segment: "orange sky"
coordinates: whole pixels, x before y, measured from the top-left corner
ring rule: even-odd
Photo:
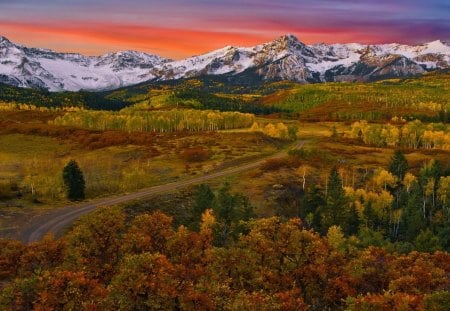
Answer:
[[[50,48],[63,52],[75,52],[88,55],[97,55],[109,52],[129,49],[143,51],[177,59],[206,52],[229,45],[242,46],[251,46],[271,40],[286,33],[273,27],[267,32],[244,33],[220,31],[210,31],[190,29],[179,29],[150,26],[124,25],[118,24],[98,23],[60,24],[59,26],[18,22],[0,22],[1,33],[16,43],[32,47]],[[292,29],[291,33],[298,36],[304,43],[325,42],[336,42],[337,34],[333,29]],[[341,41],[367,41],[368,38],[354,33],[350,33],[338,36]],[[374,40],[373,36],[370,40]]]
[[[251,46],[269,41],[288,33],[295,34],[303,43],[346,43],[350,42],[371,43],[423,43],[438,39],[450,40],[449,6],[446,0],[379,0],[375,2],[370,0],[286,0],[282,1],[262,0],[223,0],[219,1],[201,0],[73,0],[69,1],[33,0],[0,1],[0,34],[19,44],[31,47],[49,48],[60,52],[76,52],[88,55],[97,55],[120,50],[137,50],[176,59],[203,53],[229,45],[240,46]]]

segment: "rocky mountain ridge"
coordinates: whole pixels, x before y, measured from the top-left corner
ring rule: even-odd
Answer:
[[[160,81],[209,75],[222,75],[229,79],[249,83],[256,80],[263,81],[287,80],[306,83],[341,81],[370,81],[386,78],[418,75],[430,70],[450,68],[450,45],[439,40],[416,46],[397,44],[366,45],[354,43],[348,44],[323,44],[306,45],[292,35],[285,35],[270,42],[252,47],[236,47],[228,46],[215,51],[181,60],[172,60],[157,56],[135,51],[126,51],[106,54],[101,56],[85,56],[73,53],[59,53],[45,49],[28,48],[15,44],[4,37],[0,37],[0,82],[14,86],[40,88],[52,91],[71,91],[86,90],[95,91],[115,89],[148,81]]]

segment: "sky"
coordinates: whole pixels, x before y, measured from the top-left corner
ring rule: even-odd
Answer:
[[[96,55],[122,50],[137,50],[175,59],[196,55],[229,45],[238,46],[250,46],[269,41],[288,33],[295,35],[299,40],[307,44],[323,42],[328,43],[343,43],[356,42],[369,44],[394,42],[412,44],[418,44],[437,40],[450,41],[450,0],[267,0],[80,0],[0,0],[0,34],[16,43],[31,47],[49,48],[61,52],[76,52],[88,55]]]

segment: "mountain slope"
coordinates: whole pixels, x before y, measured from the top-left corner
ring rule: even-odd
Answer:
[[[253,47],[235,47],[229,46],[212,52],[178,61],[173,61],[153,55],[131,51],[112,53],[96,57],[87,57],[77,54],[64,54],[42,49],[30,49],[15,44],[0,36],[0,82],[16,86],[42,88],[52,91],[103,90],[114,89],[150,80],[159,81],[214,75],[224,76],[229,80],[245,84],[255,81],[273,81],[286,80],[298,82],[353,81],[370,81],[393,77],[403,77],[421,74],[429,70],[450,68],[450,46],[440,41],[434,41],[426,44],[415,46],[396,44],[369,45],[355,44],[325,44],[305,45],[292,35],[285,35],[271,42]]]

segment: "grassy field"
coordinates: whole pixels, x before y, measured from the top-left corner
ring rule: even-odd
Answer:
[[[30,215],[43,212],[47,209],[66,204],[62,175],[63,168],[70,159],[76,159],[83,172],[86,182],[86,193],[87,199],[115,194],[131,192],[142,188],[187,178],[241,163],[274,153],[288,143],[257,133],[243,130],[191,133],[128,133],[121,131],[99,131],[57,126],[47,123],[51,118],[47,112],[24,111],[18,112],[3,113],[0,119],[0,181],[1,210],[0,229],[10,230],[16,226],[11,220],[21,222],[26,220]]]
[[[273,214],[282,187],[301,184],[305,175],[307,185],[325,186],[327,175],[333,166],[339,166],[344,184],[348,186],[364,186],[378,168],[386,168],[394,149],[362,145],[347,137],[352,123],[347,120],[372,119],[381,122],[394,116],[418,116],[427,119],[447,117],[441,113],[449,106],[449,74],[431,74],[420,78],[382,81],[368,84],[333,83],[309,85],[281,82],[251,87],[240,87],[213,81],[193,79],[156,85],[145,84],[107,93],[87,96],[91,100],[104,96],[110,102],[121,103],[120,107],[135,105],[134,110],[161,110],[185,107],[197,109],[207,108],[264,112],[256,120],[261,127],[269,123],[281,122],[298,127],[298,137],[306,142],[303,150],[284,159],[268,163],[261,168],[213,182],[216,189],[225,182],[230,182],[234,191],[244,192],[257,207],[258,214],[265,216]],[[61,172],[65,164],[72,158],[78,162],[85,175],[87,198],[130,192],[149,186],[166,183],[220,169],[274,153],[287,145],[287,142],[245,129],[199,133],[177,132],[170,133],[130,132],[123,130],[95,130],[87,128],[54,125],[49,122],[62,115],[63,111],[25,111],[5,111],[0,114],[0,188],[2,195],[2,228],[10,228],[10,216],[15,214],[17,219],[26,219],[27,214],[66,204]],[[47,106],[75,105],[88,107],[82,94],[36,95],[36,91],[20,91],[9,89],[4,94],[17,99],[21,94],[25,102],[31,98],[50,101]],[[450,166],[448,152],[436,150],[405,150],[412,171],[417,173],[423,164],[433,158],[440,160],[445,168]],[[266,111],[257,109],[267,107]],[[289,119],[282,119],[285,114]]]

